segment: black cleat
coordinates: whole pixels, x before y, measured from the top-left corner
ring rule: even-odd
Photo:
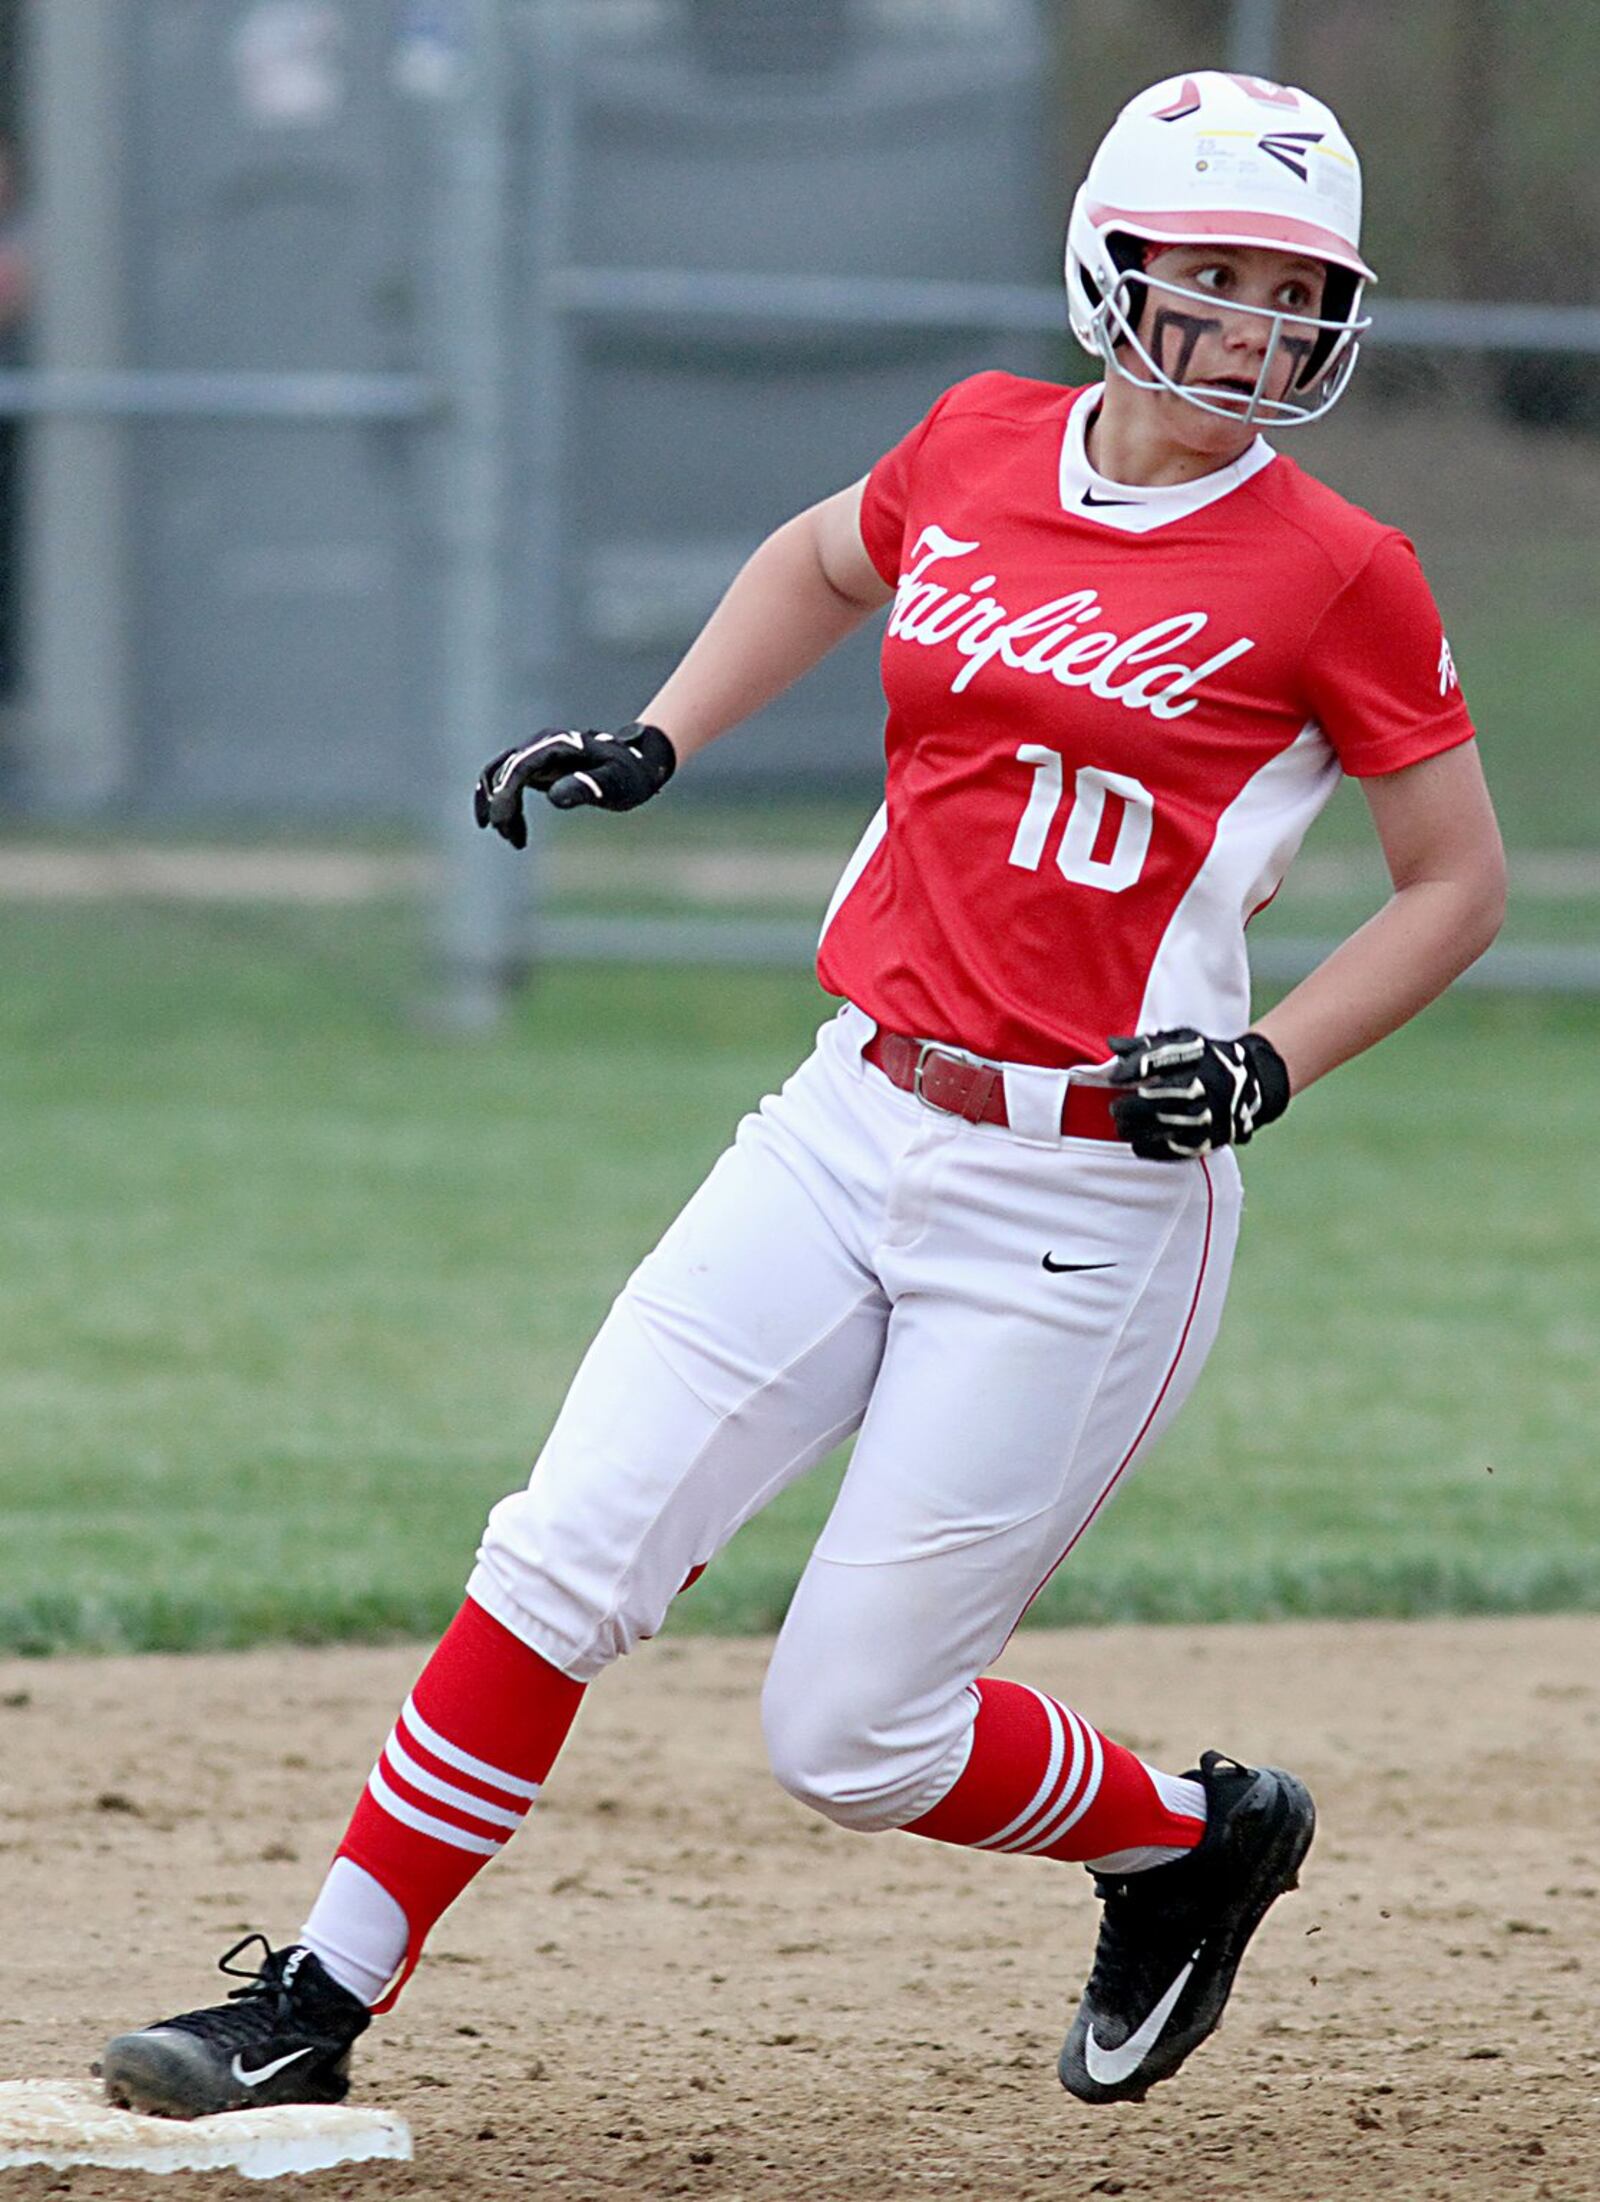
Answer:
[[[1088,2104],[1141,2100],[1151,2086],[1170,2077],[1219,2024],[1244,1949],[1275,1898],[1295,1886],[1315,1828],[1315,1808],[1302,1782],[1278,1768],[1251,1769],[1208,1750],[1195,1774],[1207,1793],[1208,1817],[1202,1841],[1184,1857],[1139,1873],[1095,1881],[1105,1907],[1091,1977],[1058,2062],[1061,2083]]]
[[[111,2040],[104,2052],[101,2069],[106,2095],[113,2104],[140,2112],[192,2118],[230,2110],[291,2103],[336,2104],[348,2093],[350,2047],[371,2021],[367,2006],[332,1979],[311,1951],[297,1944],[275,1952],[257,1933],[241,1940],[219,1960],[219,1970],[247,1982],[220,2005],[186,2013]],[[260,1943],[264,1958],[254,1972],[230,1962],[253,1943]]]

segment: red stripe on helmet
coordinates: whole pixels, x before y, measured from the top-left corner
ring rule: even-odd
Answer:
[[[1178,97],[1166,108],[1155,111],[1153,119],[1166,122],[1182,119],[1198,110],[1202,103],[1198,87],[1194,77],[1185,78]]]
[[[1299,249],[1372,280],[1377,278],[1351,245],[1337,233],[1313,223],[1263,213],[1191,212],[1131,210],[1093,203],[1084,209],[1096,227],[1124,229],[1147,240],[1169,243],[1198,242],[1239,245],[1265,245]]]

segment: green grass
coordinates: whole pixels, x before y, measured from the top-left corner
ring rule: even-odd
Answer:
[[[1510,847],[1600,848],[1600,762],[1594,743],[1592,705],[1600,679],[1600,626],[1591,601],[1579,609],[1524,599],[1477,605],[1456,621],[1452,640],[1461,650],[1462,677],[1482,746],[1486,770]],[[1585,566],[1592,575],[1595,547],[1590,543]],[[1524,577],[1523,588],[1532,596],[1538,588]]]
[[[219,917],[136,905],[109,911],[10,909],[0,1017],[0,1429],[0,1647],[180,1647],[430,1632],[454,1609],[485,1507],[522,1477],[580,1350],[626,1270],[693,1187],[747,1105],[797,1058],[826,1005],[801,978],[611,970],[551,972],[494,1038],[455,1046],[412,1030],[403,1009],[417,948],[404,910]],[[1600,1490],[1589,1435],[1600,1421],[1600,1173],[1592,1167],[1591,1010],[1463,996],[1311,1094],[1246,1159],[1252,1200],[1233,1304],[1210,1370],[1177,1428],[1033,1610],[1037,1620],[1600,1607]],[[774,1623],[833,1487],[826,1469],[752,1525],[683,1603],[674,1625],[732,1630]]]

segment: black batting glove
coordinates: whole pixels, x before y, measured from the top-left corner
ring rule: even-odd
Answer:
[[[525,790],[541,791],[556,808],[566,809],[588,805],[615,811],[631,810],[660,792],[675,771],[676,755],[669,737],[655,726],[633,723],[614,731],[543,729],[528,742],[502,752],[484,767],[474,790],[474,811],[478,827],[492,827],[515,848],[525,848],[528,836],[522,804]]]
[[[1291,1098],[1288,1070],[1273,1044],[1258,1032],[1227,1040],[1208,1038],[1192,1028],[1184,1027],[1135,1036],[1110,1038],[1109,1046],[1117,1058],[1110,1083],[1123,1090],[1111,1102],[1117,1132],[1143,1160],[1180,1161],[1208,1154],[1223,1146],[1247,1144],[1259,1128],[1283,1115]]]

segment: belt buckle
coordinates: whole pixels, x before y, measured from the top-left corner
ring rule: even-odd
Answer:
[[[942,1055],[947,1052],[931,1041],[924,1041],[918,1044],[911,1087],[914,1098],[919,1102],[942,1113],[951,1113],[926,1095],[923,1083],[925,1067],[929,1057],[933,1055]]]
[[[918,1042],[911,1089],[916,1100],[939,1113],[951,1115],[971,1123],[980,1121],[1000,1074],[998,1066],[930,1041]],[[963,1105],[959,1107],[936,1100],[925,1091],[925,1070],[930,1059],[935,1059],[972,1074]]]

